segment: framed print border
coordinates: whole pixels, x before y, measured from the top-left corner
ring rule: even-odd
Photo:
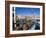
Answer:
[[[30,2],[24,2],[20,1],[22,2],[18,1],[5,1],[5,37],[12,37],[25,36],[29,36],[40,35],[44,35],[45,33],[45,4],[44,3],[40,3]],[[18,34],[10,34],[10,4],[15,4],[28,5],[36,5],[43,6],[42,9],[43,7],[42,13],[43,11],[42,16],[43,14],[42,18],[42,22],[43,20],[42,25],[42,33],[30,33]]]

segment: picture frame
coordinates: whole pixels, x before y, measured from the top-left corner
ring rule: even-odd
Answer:
[[[45,4],[44,3],[36,3],[36,2],[22,2],[22,1],[5,1],[5,37],[34,36],[34,35],[44,35],[45,34]],[[36,30],[34,31],[32,30],[32,31],[15,31],[15,30],[12,30],[12,26],[13,24],[11,24],[12,23],[12,14],[11,14],[12,12],[11,11],[12,11],[12,7],[14,8],[14,7],[17,9],[16,7],[20,7],[21,8],[21,7],[24,7],[24,9],[27,9],[29,7],[30,9],[32,8],[40,8],[40,13],[39,13],[41,17],[40,18],[41,20],[40,20],[40,29],[41,29],[41,32],[37,30],[37,31]],[[29,12],[26,10],[27,12]],[[16,13],[17,13],[17,10]],[[14,26],[13,29],[14,29]],[[14,32],[11,32],[14,31]],[[32,7],[30,8],[30,7]],[[13,10],[14,11],[14,9]],[[19,9],[20,10],[20,9]],[[25,14],[26,15],[26,14]],[[11,30],[12,30],[12,31]],[[21,33],[22,32],[22,33]]]

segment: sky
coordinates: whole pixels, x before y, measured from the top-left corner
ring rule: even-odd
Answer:
[[[40,8],[30,8],[20,7],[16,7],[16,10],[15,11],[17,16],[30,16],[34,13],[35,16],[39,16],[40,14]],[[32,9],[33,9],[33,10],[32,11]]]

